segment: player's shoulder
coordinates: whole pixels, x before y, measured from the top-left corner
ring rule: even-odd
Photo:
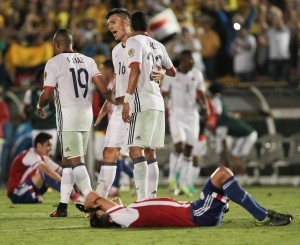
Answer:
[[[118,53],[122,51],[124,51],[125,47],[124,48],[121,42],[119,43],[113,48],[112,53],[113,54]]]

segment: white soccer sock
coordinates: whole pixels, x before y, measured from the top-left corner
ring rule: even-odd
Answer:
[[[158,186],[159,174],[158,162],[155,159],[155,161],[149,164],[148,165],[148,184],[147,193],[147,197],[154,198],[156,198]]]
[[[201,169],[200,166],[193,166],[193,179],[192,177],[193,181],[192,184],[194,185],[199,177]]]
[[[71,167],[67,167],[69,168],[63,168],[61,180],[60,197],[60,202],[63,203],[68,204],[73,187],[74,183],[74,179],[73,172]]]
[[[85,165],[82,165],[75,167],[73,170],[74,179],[76,184],[84,196],[86,196],[92,191],[90,178]]]
[[[189,169],[192,163],[192,159],[191,157],[187,157],[183,156],[182,158],[180,175],[179,180],[179,186],[182,187],[186,186],[189,178],[193,177],[192,176],[188,176],[189,174]]]
[[[180,155],[175,152],[171,152],[170,154],[169,165],[169,178],[168,178],[169,180],[174,179],[176,179],[176,175],[178,159]]]
[[[147,193],[148,179],[148,166],[146,160],[145,161],[134,163],[134,169],[133,171],[136,189],[137,195],[137,200],[140,200],[146,198]]]
[[[98,177],[96,192],[102,196],[106,198],[107,198],[109,191],[115,179],[117,166],[115,165],[110,164],[110,166],[106,165],[102,165],[101,168],[100,173]]]

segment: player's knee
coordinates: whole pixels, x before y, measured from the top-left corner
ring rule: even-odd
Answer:
[[[233,174],[233,173],[228,167],[224,166],[220,166],[218,169],[218,174],[222,176],[222,178],[225,178],[226,179],[234,175]]]

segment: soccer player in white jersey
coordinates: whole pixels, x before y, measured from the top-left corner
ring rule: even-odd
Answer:
[[[204,186],[198,200],[191,202],[180,202],[170,198],[150,198],[135,202],[125,207],[119,198],[111,201],[92,191],[86,198],[85,203],[85,208],[98,209],[92,216],[90,222],[90,226],[103,228],[108,227],[138,228],[153,227],[193,227],[216,226],[220,225],[224,216],[224,211],[226,208],[226,203],[230,200],[238,204],[246,210],[257,220],[263,225],[281,226],[290,224],[293,218],[292,214],[280,214],[273,210],[269,210],[262,206],[244,189],[240,185],[230,169],[222,165],[212,174]]]
[[[127,39],[126,47],[128,58],[128,66],[131,70],[129,76],[128,87],[124,99],[122,117],[125,122],[130,122],[128,136],[129,153],[134,163],[134,177],[138,201],[139,200],[147,197],[147,190],[152,187],[148,187],[148,167],[145,155],[144,149],[147,148],[155,154],[156,148],[164,146],[165,126],[164,101],[160,91],[159,82],[155,80],[152,75],[157,66],[162,67],[166,70],[166,75],[175,77],[176,71],[167,53],[165,48],[162,44],[148,36],[149,22],[148,17],[142,12],[135,12],[131,18],[131,24],[136,36]],[[153,192],[157,191],[158,179],[154,180],[149,179],[155,187]]]
[[[67,217],[67,207],[74,181],[85,197],[91,190],[90,178],[84,163],[84,157],[86,150],[93,117],[91,99],[91,82],[93,82],[103,94],[105,98],[115,103],[112,93],[101,80],[101,75],[94,60],[91,58],[73,51],[73,38],[71,32],[66,29],[60,29],[55,34],[53,40],[54,51],[56,56],[50,59],[46,65],[44,75],[44,83],[43,92],[41,93],[37,107],[37,113],[42,118],[46,118],[43,109],[49,102],[52,98],[53,94],[55,95],[55,100],[57,120],[57,129],[62,148],[62,158],[63,172],[61,184],[61,195],[60,202],[56,210],[49,215],[52,217]]]
[[[103,153],[103,161],[98,179],[96,192],[107,198],[107,196],[109,191],[115,178],[116,172],[116,164],[121,148],[126,148],[126,140],[128,127],[122,119],[122,106],[116,105],[118,106],[114,106],[113,112],[108,125],[105,141],[105,147]],[[127,40],[132,34],[130,20],[131,15],[126,9],[120,8],[111,9],[106,15],[107,23],[109,29],[114,36],[116,40],[121,42],[115,46],[112,52],[112,58],[114,66],[116,79],[115,84],[115,96],[118,100],[123,102],[123,99],[128,86],[129,72],[127,53],[125,49]],[[152,166],[152,174],[150,173],[149,177],[154,178],[158,180],[157,161],[153,153],[147,155],[148,164]],[[97,125],[106,113],[106,106],[104,105],[99,113],[99,115],[95,123]],[[156,76],[157,80],[162,78],[162,75],[157,71]]]
[[[176,77],[166,77],[162,85],[161,89],[163,96],[169,95],[170,99],[169,108],[169,122],[171,134],[175,149],[175,151],[170,153],[169,170],[169,181],[170,189],[175,191],[177,195],[177,184],[179,184],[180,190],[187,194],[191,194],[188,188],[193,185],[193,173],[197,172],[199,176],[200,167],[194,167],[192,160],[192,151],[197,141],[199,133],[199,110],[197,100],[201,106],[201,109],[206,113],[207,104],[205,95],[206,89],[203,76],[201,71],[193,67],[194,63],[192,52],[187,49],[180,54]],[[179,175],[179,183],[176,183],[176,174]]]

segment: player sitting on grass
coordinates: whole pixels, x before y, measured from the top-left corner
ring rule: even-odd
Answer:
[[[235,202],[247,210],[257,220],[261,223],[276,226],[282,226],[291,223],[293,216],[289,214],[281,214],[275,211],[266,209],[255,201],[253,197],[244,190],[240,185],[230,169],[222,165],[214,172],[206,183],[202,191],[199,199],[193,202],[179,202],[170,198],[150,198],[135,202],[128,206],[123,206],[119,198],[114,199],[114,201],[110,201],[94,192],[90,192],[86,197],[85,206],[88,209],[98,209],[93,214],[90,220],[91,227],[116,227],[118,226],[131,228],[148,227],[186,227],[209,226],[216,226],[221,224],[226,204],[230,200]]]
[[[10,170],[7,191],[7,196],[11,199],[12,203],[38,203],[43,201],[42,196],[47,190],[49,186],[60,192],[61,176],[62,169],[59,165],[52,161],[49,155],[52,149],[52,135],[43,132],[38,134],[34,140],[34,146],[22,152],[14,158]],[[72,189],[71,198],[74,203],[80,198],[82,199],[82,197]]]

